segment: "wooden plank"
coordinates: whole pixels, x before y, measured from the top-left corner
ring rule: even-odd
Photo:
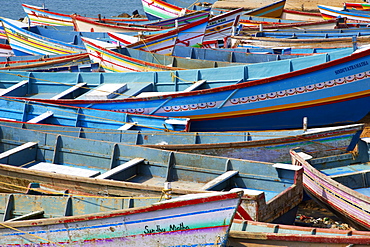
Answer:
[[[204,190],[210,190],[216,186],[226,181],[232,177],[238,174],[240,172],[238,171],[228,171],[224,173],[216,178],[212,180],[206,184],[200,189]]]
[[[20,87],[28,83],[28,80],[23,80],[14,85],[6,89],[2,90],[1,89],[0,96],[3,96]]]
[[[38,123],[49,117],[53,116],[53,112],[51,111],[46,111],[46,112],[26,122],[29,123]]]
[[[60,99],[65,96],[69,94],[86,85],[88,83],[84,82],[83,83],[79,83],[58,94],[52,97],[51,99],[56,100],[56,99]]]
[[[117,97],[119,93],[120,94],[127,90],[127,85],[126,83],[122,84],[114,83],[105,83],[100,86],[92,90],[84,95],[85,98],[89,100],[96,100],[111,99]]]
[[[77,167],[73,167],[44,162],[40,162],[28,168],[28,169],[41,171],[50,172],[61,174],[72,175],[76,176],[89,177],[94,177],[100,174],[100,172],[98,171],[91,170]]]
[[[37,146],[37,142],[27,142],[17,147],[6,151],[2,153],[0,153],[0,159],[3,159],[10,156],[10,155],[15,154],[19,152],[35,146]]]
[[[128,169],[137,165],[145,160],[144,158],[135,158],[131,160],[112,169],[96,177],[98,179],[108,179],[115,175]]]
[[[198,81],[189,87],[182,91],[184,92],[188,92],[196,90],[197,88],[206,83],[206,80],[200,80]]]
[[[177,119],[169,119],[165,120],[165,123],[168,124],[175,125],[173,124],[178,125],[185,125],[189,122],[189,118],[188,120],[187,118],[183,120]]]
[[[128,130],[134,126],[137,125],[137,122],[133,122],[131,123],[127,123],[122,126],[119,128],[117,129],[120,130]]]

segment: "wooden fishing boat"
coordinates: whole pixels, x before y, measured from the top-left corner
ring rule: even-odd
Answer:
[[[124,203],[118,210],[108,209],[97,205],[99,199],[90,199],[84,198],[18,195],[3,195],[2,211],[5,221],[0,224],[0,245],[8,245],[27,246],[31,243],[41,245],[49,244],[60,245],[73,245],[77,242],[81,245],[90,245],[96,243],[112,246],[121,246],[156,245],[169,246],[186,244],[195,246],[210,244],[220,246],[226,246],[229,229],[236,210],[240,202],[241,192],[225,193],[216,192],[182,196],[175,199],[154,203],[140,203],[139,199],[135,201],[131,199],[118,199],[114,201]],[[13,217],[31,210],[37,210],[30,213],[37,219],[31,220],[25,220],[23,216]],[[105,207],[117,208],[114,202],[106,203]]]
[[[199,59],[220,62],[247,63],[254,63],[272,61],[295,58],[307,55],[312,55],[316,53],[320,53],[321,51],[312,49],[311,50],[307,49],[306,50],[300,49],[299,50],[293,49],[293,55],[291,48],[286,48],[264,49],[260,48],[250,49],[234,48],[236,49],[228,48],[225,49],[221,48],[204,48],[204,41],[200,47],[189,47],[177,45],[174,46],[172,52],[172,56],[185,58],[192,59]],[[125,40],[127,36],[120,33],[108,33],[109,36],[120,46],[124,46],[129,49],[131,49],[123,44],[121,45],[121,41],[125,43]],[[116,48],[108,46],[107,48],[111,49]],[[326,50],[322,51],[324,52],[328,51]]]
[[[238,210],[237,218],[270,222],[284,222],[290,224],[295,220],[296,207],[302,199],[303,193],[302,176],[303,168],[287,164],[261,162],[168,151],[138,146],[132,146],[121,143],[92,140],[4,126],[1,126],[1,149],[0,180],[4,188],[25,188],[32,182],[68,188],[72,191],[81,191],[96,195],[103,193],[107,195],[126,196],[161,196],[163,192],[174,196],[183,194],[198,193],[208,191],[228,191],[234,188],[242,189],[244,193],[241,206]]]
[[[264,37],[237,36],[232,36],[230,39],[232,48],[233,47],[260,46],[261,47],[277,47],[275,46],[289,47],[312,48],[327,47],[338,48],[336,47],[345,48],[356,46],[361,46],[369,44],[370,40],[370,35],[357,37],[356,35],[351,36],[351,33],[347,33],[347,37],[340,37],[334,38],[325,37],[325,34],[322,34],[322,38],[318,38],[316,33],[311,34],[317,38],[306,38],[298,39],[296,37],[286,38]]]
[[[249,30],[282,29],[288,29],[292,28],[297,30],[316,29],[333,29],[337,27],[339,22],[335,19],[323,20],[318,21],[296,22],[287,23],[283,22],[276,22],[258,21],[246,19],[243,18],[238,22],[243,25],[242,30],[245,31]]]
[[[241,8],[237,8],[237,9],[221,13],[215,16],[211,16],[207,25],[204,36],[204,41],[215,40],[222,40],[226,39],[231,36],[239,24],[239,19],[242,13],[243,9]]]
[[[20,121],[32,123],[36,123],[53,124],[67,126],[71,126],[114,129],[150,130],[157,131],[185,131],[189,129],[189,123],[188,119],[182,118],[166,118],[154,116],[131,114],[127,114],[109,111],[101,111],[93,109],[73,107],[64,106],[60,105],[46,104],[29,101],[16,100],[3,97],[0,98],[1,118],[10,121]],[[97,98],[102,97],[109,97],[110,91],[114,93],[119,93],[121,89],[111,84],[102,87],[89,96]],[[84,90],[84,82],[73,87],[69,87],[61,94],[55,95],[54,98],[62,97],[67,94],[73,94],[73,91]],[[26,91],[28,87],[22,87],[18,85],[16,90]],[[6,90],[1,91],[2,95],[10,91]],[[24,80],[23,85],[28,84]]]
[[[342,7],[338,7],[322,5],[318,5],[318,8],[321,14],[324,19],[338,18],[339,16],[343,18],[347,18],[349,20],[354,21],[352,22],[366,23],[370,22],[370,17],[369,12],[363,11],[358,11],[349,9],[345,9]]]
[[[10,126],[71,136],[105,141],[120,142],[132,145],[140,145],[167,150],[181,151],[234,158],[272,162],[290,163],[289,149],[299,146],[308,154],[315,153],[314,155],[325,156],[344,153],[353,150],[363,129],[363,124],[341,126],[324,128],[269,131],[227,132],[169,132],[145,131],[105,129],[67,126],[60,124],[53,123],[53,125],[40,123],[37,124],[20,121],[12,121],[0,120],[0,125]]]
[[[314,227],[305,227],[290,225],[275,224],[259,222],[234,220],[231,229],[228,240],[230,246],[238,247],[249,246],[261,246],[265,245],[270,246],[293,246],[310,247],[314,246],[319,247],[325,247],[329,246],[344,247],[351,245],[360,246],[367,246],[370,240],[370,233],[367,231],[341,230],[337,229],[329,229]]]
[[[235,158],[256,160],[270,162],[279,162],[290,163],[289,149],[299,146],[308,154],[313,153],[319,156],[327,156],[331,153],[343,153],[347,151],[353,150],[358,141],[363,128],[363,125],[352,125],[347,126],[327,128],[328,133],[332,132],[334,135],[330,134],[326,136],[314,129],[299,136],[283,138],[271,139],[249,142],[218,143],[210,144],[206,143],[193,145],[181,144],[158,143],[149,145],[145,144],[145,146],[169,150],[186,152]],[[320,129],[324,131],[325,127]],[[314,143],[310,143],[311,139]],[[336,132],[335,135],[332,131]]]
[[[70,31],[53,30],[52,28],[48,29],[38,26],[33,27],[29,30],[24,29],[29,27],[19,21],[15,21],[7,18],[1,18],[10,45],[13,51],[16,56],[33,55],[48,55],[61,54],[84,53],[86,52],[80,39],[82,35],[93,38],[109,38],[106,33],[82,33]]]
[[[152,22],[154,21],[149,21],[142,24],[138,25],[138,23],[115,21],[101,20],[95,20],[77,15],[71,15],[74,26],[74,31],[93,32],[138,32],[138,31],[142,32],[161,31],[157,29],[163,29],[174,28],[189,24],[190,23],[198,21],[203,18],[208,19],[210,9],[206,9],[203,11],[197,11],[178,17]],[[134,31],[134,27],[141,28],[141,30]],[[146,30],[142,28],[145,26]],[[149,30],[152,28],[154,30]]]
[[[195,11],[184,7],[180,7],[168,2],[159,0],[142,0],[143,9],[148,19],[150,20],[167,19],[183,15],[190,12]],[[243,14],[267,17],[277,17],[277,18],[281,17],[286,1],[287,0],[281,0],[276,2],[275,2],[262,7],[244,12]]]
[[[107,49],[104,47],[107,43],[96,40],[85,38],[81,38],[85,42],[85,46],[91,60],[95,63],[99,63],[101,68],[103,68],[105,72],[132,72],[155,71],[178,70],[189,69],[212,68],[241,65],[244,63],[222,62],[211,61],[196,59],[191,59],[158,54],[125,47],[119,47],[116,49]]]
[[[89,18],[74,14],[71,16],[74,28],[75,31],[90,32],[135,32],[133,33],[149,31],[150,32],[155,31],[159,31],[168,28],[164,26],[147,25],[147,24],[134,23],[116,22],[112,23],[107,21],[102,21],[92,20]],[[206,16],[207,19],[207,15]]]
[[[239,8],[210,18],[204,30],[201,24],[204,23],[199,19],[189,23],[186,19],[191,16],[197,13],[197,11],[175,19],[185,19],[184,25],[179,25],[179,28],[161,34],[139,35],[135,37],[125,34],[109,33],[109,36],[121,44],[128,45],[138,42],[140,42],[138,47],[135,47],[136,49],[153,50],[162,54],[171,54],[170,47],[175,44],[173,38],[176,33],[183,34],[175,41],[180,45],[190,46],[202,44],[208,41],[212,41],[223,40],[226,42],[228,37],[230,37],[238,24],[238,19],[243,8]],[[155,22],[155,24],[163,25],[167,25],[172,22],[173,18]],[[206,12],[200,11],[202,15],[208,14],[208,8]],[[198,39],[195,41],[191,40],[193,36]],[[166,48],[164,53],[162,47]],[[145,38],[145,42],[141,40]],[[148,48],[153,45],[154,47]]]
[[[43,7],[35,6],[26,4],[22,4],[22,7],[25,12],[26,13],[29,20],[32,25],[40,25],[61,26],[73,26],[72,20],[69,14],[64,14],[50,11],[47,9]]]
[[[22,4],[23,9],[25,12],[32,25],[55,26],[73,26],[72,18],[71,18],[70,14],[66,14],[48,10],[43,7],[35,6],[27,4]],[[138,22],[148,21],[148,18],[91,18],[90,16],[89,20],[97,20],[104,21],[102,20],[112,21],[116,21],[127,22],[131,21]]]
[[[303,40],[310,39],[321,39],[325,38],[332,39],[330,38],[359,37],[365,37],[370,36],[370,28],[360,28],[358,29],[346,29],[346,31],[342,31],[345,29],[340,29],[337,31],[336,29],[332,30],[315,30],[309,31],[311,30],[302,31],[286,30],[274,31],[276,30],[268,31],[260,31],[253,33],[249,33],[250,36],[255,37],[263,37],[261,38],[269,37],[283,39],[296,39],[300,40],[305,39]]]
[[[43,69],[47,69],[60,68],[67,65],[69,66],[85,64],[91,64],[88,53],[82,53],[78,54],[74,54],[63,56],[65,55],[59,56],[53,56],[41,57],[21,56],[22,59],[15,60],[9,59],[3,62],[0,61],[0,70],[25,70],[30,71]]]
[[[370,92],[367,90],[370,79],[366,76],[370,66],[368,62],[368,48],[363,48],[353,53],[349,50],[344,49],[331,53],[259,64],[247,65],[248,71],[244,66],[242,71],[239,66],[227,67],[226,77],[221,76],[225,68],[175,71],[176,77],[182,79],[176,82],[177,91],[183,90],[179,83],[180,81],[217,80],[229,81],[229,86],[210,88],[209,84],[202,85],[202,90],[188,92],[166,93],[154,96],[139,95],[135,97],[108,101],[90,100],[51,100],[45,99],[41,101],[84,106],[92,104],[93,108],[117,111],[140,112],[153,115],[185,117],[192,119],[192,131],[215,131],[256,130],[298,128],[302,125],[303,117],[308,117],[308,126],[313,127],[335,124],[340,124],[357,122],[368,113],[368,108],[356,107],[360,104],[368,104]],[[151,76],[141,74],[136,80],[148,80]],[[166,75],[157,71],[156,78],[164,79]],[[261,68],[263,73],[267,73],[270,77],[261,78]],[[167,81],[171,81],[174,74],[167,74],[169,77]],[[234,84],[230,85],[232,79]]]
[[[281,48],[279,49],[284,51],[280,54],[276,51],[278,48],[275,49],[276,53],[271,49],[270,51],[261,49],[261,52],[255,51],[254,53],[253,49],[248,50],[246,49],[234,49],[230,48],[222,49],[216,48],[212,49],[204,48],[191,47],[179,46],[175,46],[172,55],[175,57],[180,57],[192,59],[200,59],[204,60],[225,62],[242,63],[248,63],[246,64],[255,63],[266,62],[279,60],[290,59],[299,57],[312,55],[316,52],[309,53],[309,51],[297,51],[293,50],[294,54],[289,54],[293,51],[290,48],[290,53],[288,53],[287,49]]]
[[[368,186],[366,179],[368,176],[370,163],[369,160],[368,144],[364,141],[359,141],[356,153],[351,153],[334,156],[330,156],[327,158],[318,158],[314,159],[314,156],[308,155],[298,150],[291,150],[290,153],[292,157],[292,164],[304,167],[304,183],[305,189],[309,195],[337,215],[345,220],[357,229],[370,230],[370,216],[369,211],[370,199],[368,196]]]
[[[127,198],[94,196],[83,192],[71,193],[67,190],[62,189],[59,195],[59,188],[46,188],[34,183],[30,189],[28,195],[20,194],[0,194],[2,205],[0,205],[2,218],[8,220],[4,224],[20,217],[27,218],[33,216],[34,218],[43,217],[67,217],[76,215],[89,214],[97,212],[107,212],[129,208],[146,206],[150,204],[159,202],[160,198],[151,198],[133,197]],[[252,246],[266,244],[273,246],[281,245],[298,246],[348,246],[349,244],[366,245],[370,240],[370,233],[366,231],[360,231],[329,229],[310,227],[303,227],[291,225],[275,224],[252,221],[246,221],[234,219],[231,226],[228,237],[227,246]],[[5,215],[5,209],[6,205],[11,201],[13,206],[16,210],[16,213]],[[46,194],[49,196],[37,196],[37,194]],[[71,204],[71,208],[66,206]],[[75,209],[78,204],[78,210]]]
[[[170,31],[153,34],[143,37],[133,37],[116,33],[112,33],[108,32],[108,34],[117,44],[112,45],[110,44],[105,44],[104,47],[109,48],[114,48],[118,46],[116,45],[123,46],[122,45],[130,48],[143,50],[165,55],[171,55],[175,45],[189,46],[193,46],[202,43],[205,35],[205,31],[208,23],[208,18],[203,18],[198,21],[181,26],[179,28],[168,30]]]

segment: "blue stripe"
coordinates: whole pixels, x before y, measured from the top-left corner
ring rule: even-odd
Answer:
[[[180,214],[175,216],[166,216],[148,219],[144,220],[140,220],[125,222],[119,223],[107,224],[96,226],[91,226],[75,228],[62,229],[46,231],[42,230],[38,231],[25,233],[19,232],[1,235],[4,236],[18,236],[30,234],[37,234],[51,232],[59,232],[74,231],[88,229],[92,229],[105,228],[113,226],[129,225],[134,224],[145,222],[168,219],[173,218],[178,218],[187,216],[204,214],[213,212],[217,212],[231,210],[235,208],[236,207],[226,207],[228,208],[213,209],[215,210],[200,211],[193,213]]]

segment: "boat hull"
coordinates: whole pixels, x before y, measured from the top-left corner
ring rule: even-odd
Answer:
[[[226,244],[228,231],[235,212],[240,200],[241,194],[231,193],[227,194],[182,201],[166,202],[146,207],[112,211],[105,213],[91,214],[59,218],[41,219],[28,221],[12,222],[1,224],[0,231],[0,245],[30,246],[30,243],[46,246],[64,245],[73,246],[149,246],[161,244],[161,246],[188,245],[209,245],[222,246]],[[14,227],[19,231],[13,231]]]

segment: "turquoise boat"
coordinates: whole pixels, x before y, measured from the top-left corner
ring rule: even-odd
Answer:
[[[218,192],[181,196],[175,199],[154,203],[147,200],[120,199],[108,200],[94,198],[35,196],[14,194],[8,195],[0,195],[3,200],[0,206],[4,222],[0,222],[0,245],[7,245],[28,246],[32,245],[55,246],[71,246],[77,244],[85,246],[94,246],[98,243],[105,246],[152,246],[160,244],[162,246],[186,245],[191,246],[209,245],[218,246],[226,246],[229,229],[243,192],[224,193]],[[29,215],[21,215],[28,211]]]
[[[370,104],[370,93],[367,89],[370,79],[367,75],[370,68],[368,49],[364,48],[354,52],[350,49],[342,49],[331,53],[264,63],[260,63],[242,66],[233,66],[224,68],[184,70],[167,72],[115,73],[111,75],[94,73],[96,85],[108,81],[113,81],[130,84],[139,89],[123,92],[114,99],[110,100],[63,99],[53,100],[33,94],[33,100],[39,100],[45,102],[74,105],[116,111],[139,113],[163,116],[184,117],[192,119],[191,131],[228,131],[261,130],[301,128],[304,117],[308,118],[308,127],[328,126],[334,124],[345,124],[354,123],[360,120],[369,112],[369,108],[357,106]],[[32,81],[45,79],[50,82],[55,81],[55,85],[62,83],[81,81],[92,81],[91,72],[86,78],[84,73],[76,74],[58,75],[32,73],[34,74],[23,74],[24,78],[32,77]],[[17,84],[20,76],[16,75],[0,75],[0,81],[9,80],[4,88]],[[49,87],[46,92],[56,92]],[[13,96],[10,92],[5,96]]]
[[[34,182],[42,184],[67,188],[71,191],[80,191],[91,194],[98,195],[104,194],[114,196],[134,196],[141,195],[142,197],[159,196],[164,192],[172,196],[210,191],[228,191],[236,188],[243,190],[244,196],[236,218],[243,219],[281,223],[292,223],[295,218],[297,206],[303,198],[302,169],[294,165],[227,158],[162,150],[114,142],[86,139],[6,126],[0,126],[1,130],[0,152],[0,179],[3,189],[26,189],[29,184]]]
[[[166,150],[179,151],[232,158],[255,160],[267,162],[273,162],[290,163],[289,149],[299,146],[308,154],[315,154],[321,156],[340,154],[353,150],[364,128],[364,124],[358,124],[323,128],[286,130],[264,131],[234,132],[162,132],[145,130],[123,130],[95,128],[77,127],[67,126],[59,124],[47,124],[42,121],[36,124],[19,121],[10,121],[0,120],[0,125],[34,130],[77,137],[103,141],[108,141],[133,145],[139,145]],[[0,110],[0,118],[4,115]]]
[[[2,97],[0,97],[0,115],[3,120],[12,121],[18,121],[38,124],[43,123],[43,124],[93,128],[100,128],[120,130],[139,130],[162,131],[189,131],[189,120],[185,118],[173,118],[154,116],[139,114],[132,114],[92,109],[59,105],[28,101],[18,100]],[[84,85],[82,83],[71,90],[78,90]],[[99,92],[101,93],[92,97],[101,97],[104,92]],[[120,90],[118,87],[114,90]]]

